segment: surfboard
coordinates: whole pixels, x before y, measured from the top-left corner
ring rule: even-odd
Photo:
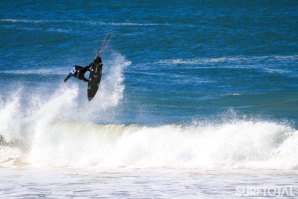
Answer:
[[[91,101],[93,99],[96,94],[101,80],[102,72],[102,64],[96,64],[90,68],[90,72],[88,86],[88,92],[87,90],[88,100]]]
[[[101,80],[102,72],[102,67],[101,58],[100,60],[100,64],[93,65],[90,69],[90,73],[89,78],[87,96],[88,94],[88,100],[91,101],[94,97],[96,94]],[[110,40],[111,40],[112,34],[111,32],[107,33],[106,34],[103,41],[102,46],[98,53],[96,55],[95,60],[98,56],[100,58],[101,55],[105,50],[109,44]]]

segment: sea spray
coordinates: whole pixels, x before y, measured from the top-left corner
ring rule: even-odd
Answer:
[[[79,167],[118,168],[120,167],[133,168],[147,168],[156,167],[210,169],[221,170],[246,169],[295,169],[298,164],[297,160],[293,159],[297,154],[298,138],[296,130],[287,126],[271,122],[261,121],[256,122],[252,121],[239,121],[232,123],[226,123],[221,125],[209,126],[190,126],[168,125],[151,127],[147,126],[123,125],[106,125],[78,124],[74,125],[67,123],[57,123],[44,130],[42,136],[36,137],[31,150],[27,155],[27,160],[29,164],[42,166]]]
[[[260,120],[236,119],[219,123],[215,121],[207,123],[199,123],[191,125],[168,125],[152,126],[130,125],[99,125],[90,123],[56,120],[68,116],[67,111],[77,107],[78,88],[76,86],[58,90],[42,107],[36,108],[35,113],[22,119],[17,115],[13,114],[21,107],[17,99],[7,102],[0,116],[6,115],[15,122],[14,126],[10,120],[1,120],[1,135],[4,139],[1,143],[1,165],[14,164],[29,164],[33,166],[84,167],[116,168],[120,167],[135,168],[162,167],[179,168],[213,169],[217,170],[234,169],[296,169],[298,165],[297,157],[298,153],[298,137],[297,130],[286,124]]]
[[[11,96],[6,99],[8,100],[1,100],[0,103],[1,108],[0,111],[0,134],[2,138],[8,141],[10,141],[16,138],[20,137],[19,132],[20,132],[19,123],[19,116],[18,111],[20,108],[20,98],[19,93],[21,93],[21,90],[18,90]]]
[[[111,107],[117,106],[119,102],[123,97],[123,94],[125,87],[123,83],[124,79],[123,73],[125,68],[131,64],[131,62],[125,59],[121,54],[115,53],[112,55],[112,59],[108,60],[104,63],[104,67],[106,72],[107,73],[103,74],[103,79],[101,83],[97,94],[95,98],[96,99],[91,102],[91,106],[94,106],[96,111],[103,110],[104,110]]]
[[[2,162],[14,160],[16,156],[23,159],[24,155],[28,153],[35,153],[35,147],[51,141],[46,139],[48,131],[53,123],[60,121],[71,121],[74,125],[78,121],[97,121],[106,116],[103,111],[108,111],[108,109],[117,106],[120,99],[122,99],[124,90],[123,79],[123,69],[131,63],[121,55],[115,52],[110,59],[105,62],[106,67],[102,83],[99,90],[97,98],[90,104],[83,95],[87,91],[81,88],[77,82],[68,83],[68,84],[61,83],[55,90],[38,86],[33,89],[28,90],[24,89],[20,86],[14,85],[12,86],[20,89],[10,91],[10,97],[1,96],[0,104],[2,108],[0,111],[0,117],[1,155]],[[73,129],[66,129],[66,133],[71,133]],[[17,153],[23,155],[15,155],[15,153],[7,151],[17,151]],[[59,135],[64,134],[60,130]],[[28,91],[33,92],[28,94]]]
[[[86,85],[80,85],[74,78],[74,81],[60,84],[59,87],[53,86],[53,88],[43,87],[39,85],[31,89],[26,88],[22,89],[23,86],[12,83],[12,88],[20,88],[18,89],[8,91],[8,97],[1,95],[0,103],[1,107],[0,112],[0,134],[6,141],[10,141],[14,139],[23,139],[27,133],[23,131],[29,132],[33,135],[40,126],[45,126],[51,122],[58,121],[98,121],[106,115],[103,111],[108,111],[109,108],[116,107],[121,99],[123,98],[124,86],[123,82],[124,78],[123,73],[124,68],[130,64],[120,53],[113,53],[110,59],[105,61],[103,78],[96,97],[91,103],[87,101],[86,91],[87,87]]]

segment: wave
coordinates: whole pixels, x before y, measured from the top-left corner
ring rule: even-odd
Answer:
[[[0,94],[0,166],[5,166],[36,165],[34,158],[31,160],[36,151],[35,150],[36,145],[42,144],[41,140],[45,133],[57,125],[51,125],[58,121],[72,121],[73,125],[78,122],[98,120],[109,116],[105,113],[118,105],[123,96],[124,88],[123,82],[124,78],[123,73],[124,68],[131,64],[121,54],[113,53],[110,60],[106,60],[107,65],[109,65],[109,69],[106,70],[101,84],[98,93],[90,103],[86,101],[86,96],[82,97],[80,87],[74,82],[63,83],[52,92],[47,88],[40,88],[41,90],[34,88],[30,88],[28,94],[28,89],[17,85],[13,85],[14,89]],[[70,133],[72,128],[68,129],[66,124],[66,132]]]
[[[249,70],[253,69],[258,70],[263,73],[269,74],[273,74],[284,75],[292,77],[297,77],[296,70],[297,69],[293,66],[298,59],[298,55],[294,55],[282,56],[277,55],[275,56],[268,56],[246,57],[232,57],[210,58],[205,58],[183,59],[171,59],[161,60],[156,63],[157,64],[169,66],[167,65],[183,65],[183,68],[196,69],[245,69],[243,70],[249,69]],[[288,66],[282,66],[287,62]]]
[[[97,95],[90,103],[80,98],[80,87],[72,81],[62,85],[52,93],[45,91],[32,91],[28,96],[21,88],[15,92],[11,93],[9,98],[0,93],[0,166],[21,166],[26,165],[48,167],[71,167],[84,168],[88,167],[105,168],[150,168],[154,167],[181,168],[192,168],[206,170],[268,169],[298,169],[298,131],[288,124],[261,120],[237,119],[227,122],[218,122],[211,119],[205,123],[196,122],[190,125],[174,125],[174,124],[155,126],[103,124],[95,124],[96,121],[111,116],[111,110],[116,107],[122,99],[125,87],[123,70],[132,63],[119,54],[113,54],[106,64],[110,66],[104,76]],[[230,93],[230,95],[238,95],[238,93]]]
[[[67,73],[67,71],[63,70],[60,68],[52,68],[50,69],[37,69],[33,70],[33,69],[11,70],[6,70],[0,71],[0,73],[5,74],[22,75],[66,75]]]
[[[246,57],[229,57],[209,58],[203,58],[183,59],[171,59],[161,60],[156,63],[159,64],[174,65],[179,64],[191,65],[198,64],[215,63],[234,62],[251,62],[260,61],[264,61],[285,60],[296,60],[298,59],[298,55],[293,55],[283,56],[278,55],[274,56],[266,56]]]
[[[69,20],[46,20],[24,19],[0,19],[0,23],[1,22],[5,23],[4,24],[0,26],[5,29],[10,29],[26,31],[33,32],[31,31],[37,32],[35,31],[42,32],[53,32],[65,34],[75,34],[73,35],[81,34],[83,30],[78,31],[77,29],[73,29],[71,25],[66,27],[65,23],[70,24],[76,24],[86,26],[96,27],[101,26],[147,26],[145,27],[152,26],[165,26],[169,24],[150,23],[146,23],[126,22],[113,22],[91,21]]]
[[[101,25],[120,26],[161,26],[168,25],[170,24],[162,23],[145,23],[127,22],[109,22],[95,21],[91,21],[73,20],[47,20],[29,19],[0,19],[0,22],[19,23],[27,23],[38,24],[57,23],[74,23],[78,24],[97,25]]]
[[[272,169],[298,169],[298,131],[288,124],[258,119],[253,120],[245,119],[228,119],[222,122],[218,122],[211,119],[204,122],[196,121],[189,125],[176,125],[172,124],[156,126],[103,124],[96,124],[91,120],[103,117],[111,117],[111,109],[117,106],[123,95],[123,68],[130,63],[120,56],[112,62],[118,63],[112,66],[119,72],[110,73],[100,88],[99,95],[89,103],[85,103],[79,100],[79,87],[75,84],[62,85],[58,90],[48,96],[43,93],[35,93],[26,105],[21,102],[25,96],[21,89],[14,93],[8,98],[0,97],[0,166],[10,167],[14,166],[61,167],[69,167],[84,168],[88,167],[103,168],[190,168],[206,170]]]
[[[109,67],[105,69],[99,89],[98,93],[90,104],[86,99],[86,91],[84,85],[84,90],[79,90],[81,89],[76,81],[70,81],[65,84],[62,80],[60,85],[54,85],[53,88],[42,86],[37,86],[28,88],[21,86],[17,83],[13,85],[7,85],[7,88],[12,87],[15,89],[6,89],[0,96],[0,133],[5,139],[9,141],[19,137],[22,133],[20,129],[24,128],[24,124],[37,122],[48,123],[54,121],[65,120],[94,121],[104,117],[101,112],[117,106],[119,102],[123,97],[123,93],[125,88],[123,83],[124,79],[123,72],[124,68],[130,64],[122,55],[115,53],[111,55],[111,59],[105,62]],[[81,94],[85,92],[85,96]]]
[[[87,167],[110,168],[158,168],[162,167],[171,168],[191,168],[207,170],[263,169],[298,169],[298,163],[298,131],[287,125],[264,121],[252,121],[236,120],[230,123],[180,126],[182,125],[164,125],[155,127],[134,125],[99,125],[88,123],[59,122],[46,124],[39,121],[35,124],[31,124],[22,130],[22,134],[31,133],[26,139],[19,137],[18,139],[27,145],[25,150],[17,144],[13,145],[7,149],[0,148],[0,154],[5,154],[1,164],[12,165],[28,164],[35,166],[74,167],[83,168]]]
[[[47,20],[39,20],[23,19],[0,19],[0,22],[4,22],[19,23],[45,23],[50,21]]]
[[[107,23],[103,23],[105,24],[115,26],[156,26],[169,25],[167,24],[151,23],[140,23],[124,22],[111,22]]]
[[[94,24],[95,26],[96,22],[92,21],[88,21],[72,20],[52,20],[54,19],[49,20],[29,19],[0,19],[0,22],[18,23],[39,24],[56,23],[70,23],[87,24],[91,25]]]

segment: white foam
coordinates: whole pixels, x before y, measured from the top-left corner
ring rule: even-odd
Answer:
[[[221,58],[202,58],[184,59],[173,59],[161,60],[157,63],[160,64],[180,64],[191,65],[195,64],[212,63],[217,63],[231,61],[238,61],[243,58],[235,58],[227,57],[223,57]]]
[[[278,56],[274,56],[274,58],[279,59],[298,59],[298,55],[291,55],[285,56],[287,55],[281,56],[282,55]]]
[[[0,22],[20,23],[31,23],[35,24],[46,23],[73,23],[84,24],[95,25],[99,24],[102,25],[121,26],[156,26],[167,25],[169,24],[159,23],[145,23],[127,22],[110,22],[92,21],[73,20],[46,20],[28,19],[16,19],[8,18],[6,19],[0,19]]]
[[[8,142],[17,139],[25,140],[33,137],[41,131],[40,129],[46,128],[51,122],[62,120],[79,120],[90,121],[90,118],[95,119],[94,114],[107,109],[118,105],[118,101],[122,99],[124,90],[123,79],[123,69],[131,63],[122,56],[115,53],[110,60],[105,62],[105,69],[100,87],[96,97],[91,102],[88,102],[85,89],[81,90],[76,81],[61,83],[60,87],[53,89],[38,87],[30,89],[30,95],[26,95],[28,91],[22,91],[22,89],[9,91],[0,97],[0,103],[1,107],[0,112],[0,135]],[[33,72],[36,74],[44,74],[44,70],[38,70]],[[15,71],[23,74],[31,74],[30,71]],[[14,89],[18,87],[18,85],[14,85]],[[12,97],[6,97],[6,95],[10,95]]]
[[[7,154],[1,158],[1,166],[8,163],[29,164],[33,166],[85,167],[117,168],[121,167],[134,168],[166,167],[175,168],[191,168],[221,170],[226,169],[298,169],[298,163],[298,131],[285,124],[263,121],[236,120],[219,124],[196,124],[188,126],[170,125],[165,125],[153,127],[129,125],[96,125],[78,122],[61,122],[71,114],[75,114],[79,107],[78,98],[79,89],[77,85],[68,85],[59,89],[53,94],[45,98],[34,98],[34,105],[29,116],[23,118],[16,114],[20,109],[19,99],[1,102],[4,108],[0,111],[1,133],[7,143],[17,140],[22,144],[6,148]],[[120,95],[116,94],[116,101],[106,104],[102,109],[116,105]],[[116,85],[114,92],[122,92]],[[116,77],[123,73],[119,72]]]
[[[80,101],[81,91],[78,84],[68,82],[60,86],[55,92],[44,95],[44,92],[33,92],[27,106],[23,107],[21,101],[24,96],[21,90],[11,94],[11,97],[1,99],[0,122],[0,134],[4,139],[7,153],[0,151],[6,155],[1,157],[1,162],[20,162],[34,166],[88,167],[115,168],[123,167],[140,168],[159,167],[182,168],[215,169],[215,170],[244,168],[249,169],[260,169],[264,168],[279,169],[298,169],[298,134],[297,130],[285,124],[264,121],[236,120],[219,124],[215,120],[207,124],[196,124],[187,126],[171,125],[165,125],[152,127],[129,125],[95,125],[76,121],[64,122],[76,118],[85,117],[86,121],[90,121],[88,113],[91,112],[93,117],[96,112],[105,117],[104,111],[117,106],[123,97],[124,83],[123,69],[131,63],[119,54],[115,54],[110,61],[105,62],[103,78],[98,95],[89,103],[84,95],[85,104]],[[7,143],[22,143],[11,146]]]
[[[92,102],[97,104],[95,106],[101,109],[106,109],[115,106],[117,106],[119,102],[123,97],[123,93],[125,88],[123,81],[124,81],[123,70],[128,66],[132,63],[131,62],[126,60],[125,59],[124,57],[117,53],[114,53],[113,57],[115,57],[110,61],[105,62],[103,67],[107,68],[107,73],[103,75],[103,80],[102,80],[97,94]]]
[[[0,144],[0,165],[2,166],[11,167],[16,165],[20,165],[22,161],[23,163],[24,161],[22,158],[24,153],[19,149],[21,148],[10,146],[1,146]]]
[[[170,125],[156,127],[107,125],[100,126],[84,125],[56,124],[44,130],[43,136],[39,136],[32,145],[32,149],[28,157],[28,162],[35,165],[54,166],[68,166],[81,167],[92,166],[108,168],[128,167],[129,168],[142,168],[159,167],[213,169],[217,170],[228,169],[268,169],[295,169],[298,165],[298,160],[294,158],[298,153],[298,138],[297,131],[289,127],[268,122],[239,121],[235,123],[228,123],[217,126],[192,126],[186,127]]]
[[[1,22],[5,22],[18,23],[42,23],[46,21],[44,20],[38,20],[24,19],[0,19]]]
[[[53,68],[49,69],[43,68],[45,69],[38,69],[34,70],[30,69],[14,70],[8,70],[0,71],[0,73],[7,74],[25,75],[65,75],[66,73],[66,71],[61,69],[62,68]]]
[[[242,56],[236,57],[229,57],[209,58],[202,58],[182,59],[171,59],[161,60],[156,63],[159,64],[164,64],[169,65],[174,64],[172,65],[181,64],[190,65],[199,64],[214,63],[233,62],[237,62],[235,63],[242,62],[252,62],[268,60],[278,60],[280,59],[282,61],[289,59],[287,60],[294,60],[298,59],[298,56],[296,55],[290,55],[286,56],[266,56],[246,57],[240,57]]]
[[[4,137],[5,139],[9,141],[16,138],[20,137],[20,128],[19,124],[20,118],[18,114],[18,110],[20,109],[20,100],[19,93],[21,92],[20,90],[13,93],[15,94],[11,96],[6,100],[0,101],[0,107],[1,105],[0,114],[0,135]]]
[[[283,69],[268,68],[264,68],[264,71],[268,73],[275,74],[291,74],[291,71]]]
[[[149,23],[140,23],[124,22],[109,22],[111,23],[107,23],[107,24],[115,26],[152,26],[167,25],[165,24]]]
[[[215,170],[230,169],[298,169],[298,134],[297,130],[285,124],[263,121],[235,120],[231,122],[202,124],[198,123],[190,126],[166,125],[152,127],[129,125],[96,125],[79,122],[63,122],[71,115],[88,115],[80,108],[81,104],[78,100],[80,90],[76,84],[64,84],[51,95],[45,96],[36,93],[30,106],[22,107],[18,97],[10,98],[1,100],[0,123],[0,133],[6,143],[0,148],[1,158],[1,166],[15,164],[37,166],[84,167],[117,168],[121,167],[132,168],[144,168],[157,167],[211,169]],[[127,61],[120,56],[114,61],[121,66],[114,65],[119,71],[112,74],[107,72],[110,76],[104,85],[105,89],[101,90],[104,95],[94,99],[95,104],[103,97],[109,98],[111,102],[104,105],[96,110],[101,111],[117,105],[122,96],[123,88],[121,83],[123,79],[121,72]],[[26,114],[22,114],[23,109],[30,109]],[[16,96],[22,97],[21,89]]]
[[[132,168],[149,168],[153,167],[209,169],[216,170],[249,169],[296,169],[298,165],[298,160],[295,158],[298,154],[298,137],[296,129],[270,122],[237,121],[233,123],[225,123],[221,125],[190,126],[186,127],[173,125],[157,126],[158,127],[111,125],[97,125],[78,123],[56,123],[48,124],[40,122],[34,129],[33,140],[28,154],[26,154],[26,162],[34,166],[84,167],[117,168],[121,167]]]
[[[86,23],[86,21],[70,20],[46,20],[30,19],[19,19],[7,18],[5,19],[0,19],[0,22],[4,22],[17,23],[31,23],[35,24],[46,23],[61,23],[65,22],[78,23]]]

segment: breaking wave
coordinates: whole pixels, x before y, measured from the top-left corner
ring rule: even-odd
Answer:
[[[6,141],[8,136],[4,136],[3,145],[0,149],[1,159],[1,165],[17,165],[28,164],[35,166],[71,167],[128,168],[150,168],[154,167],[181,168],[193,168],[206,170],[258,169],[298,169],[298,163],[298,131],[284,124],[264,121],[245,121],[241,120],[217,125],[210,124],[185,126],[175,125],[164,125],[155,127],[134,125],[98,125],[90,123],[83,123],[61,122],[49,123],[44,119],[37,119],[37,121],[21,125],[18,141]],[[7,129],[9,133],[14,129]]]
[[[39,132],[39,128],[46,126],[53,122],[62,121],[94,121],[97,113],[115,107],[123,97],[124,88],[123,79],[124,81],[123,72],[124,68],[130,64],[122,55],[116,53],[111,56],[112,60],[107,60],[106,62],[109,67],[105,72],[98,93],[90,104],[86,101],[87,96],[82,96],[81,93],[86,93],[85,88],[82,92],[77,82],[68,82],[67,84],[61,83],[59,87],[53,86],[55,89],[44,87],[37,87],[23,88],[22,86],[18,85],[7,86],[7,87],[5,92],[0,95],[0,135],[2,142],[9,143],[16,141],[29,140],[36,134],[31,132]],[[28,71],[24,71],[26,72],[21,74],[28,74]],[[11,90],[7,89],[10,87],[14,87]],[[105,115],[100,114],[102,118]],[[105,104],[101,102],[105,100]]]
[[[87,167],[106,168],[150,168],[154,167],[179,168],[191,168],[207,170],[254,169],[298,169],[298,133],[296,129],[287,124],[261,120],[238,119],[228,122],[209,121],[205,123],[198,123],[190,125],[173,125],[147,126],[137,125],[95,124],[93,120],[96,113],[96,118],[109,116],[105,111],[110,110],[118,105],[122,98],[125,89],[123,71],[130,63],[122,55],[114,54],[106,63],[109,67],[104,76],[98,94],[90,103],[80,101],[80,87],[73,82],[61,83],[60,88],[53,92],[46,95],[42,91],[33,93],[29,98],[21,88],[7,97],[0,94],[0,166],[20,166],[24,165],[53,167],[74,167],[83,168]]]

